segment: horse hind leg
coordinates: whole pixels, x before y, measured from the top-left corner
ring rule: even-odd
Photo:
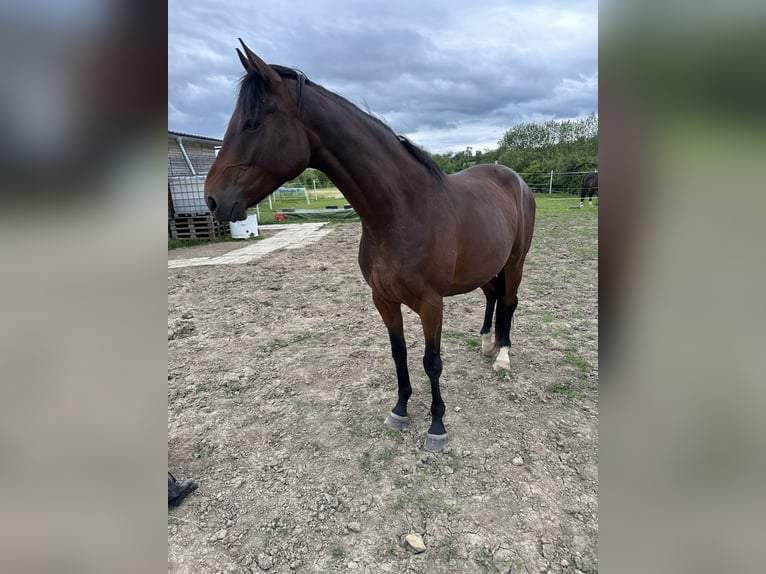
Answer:
[[[498,299],[502,294],[502,289],[498,289],[498,277],[495,277],[488,283],[481,287],[486,299],[486,304],[483,324],[480,331],[482,352],[484,356],[492,357],[496,355],[499,348],[497,341],[497,334],[493,342],[491,331],[492,321]]]
[[[498,303],[498,323],[495,327],[499,334],[499,350],[492,368],[497,371],[502,370],[510,370],[510,330],[512,323],[513,316],[518,304],[517,290],[521,281],[522,273],[521,263],[517,267],[515,264],[512,266],[507,265],[504,271],[505,279],[504,297]],[[502,306],[502,325],[500,320],[501,316],[500,309]]]

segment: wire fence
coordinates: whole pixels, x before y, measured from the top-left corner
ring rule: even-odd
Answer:
[[[579,195],[585,175],[595,170],[587,170],[585,171],[577,171],[559,172],[555,171],[539,172],[519,172],[534,193],[563,194]],[[334,188],[335,186],[332,182],[319,179],[307,182],[297,179],[283,184],[288,187],[307,188],[310,195],[314,191],[321,189]]]
[[[584,177],[589,173],[596,170],[590,170],[588,171],[556,172],[557,171],[541,172],[519,172],[530,188],[535,193],[564,194],[579,195],[581,190]]]

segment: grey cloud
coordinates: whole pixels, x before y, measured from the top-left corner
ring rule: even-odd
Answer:
[[[234,50],[239,36],[268,62],[300,68],[313,80],[384,119],[396,132],[421,135],[428,139],[416,142],[436,152],[466,148],[477,135],[497,131],[501,134],[526,118],[554,119],[578,117],[597,111],[597,38],[595,30],[583,30],[580,22],[596,24],[597,2],[547,2],[533,6],[501,0],[468,5],[437,2],[352,2],[348,0],[329,2],[235,2],[217,3],[189,0],[183,4],[169,3],[168,90],[170,128],[217,137],[222,136],[234,105],[236,83],[242,71]],[[502,22],[487,21],[487,38],[481,34],[484,17],[503,18]],[[463,131],[465,145],[453,147]]]

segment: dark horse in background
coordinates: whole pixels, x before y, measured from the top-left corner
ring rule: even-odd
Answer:
[[[584,178],[581,191],[579,208],[583,206],[586,195],[588,196],[590,206],[592,206],[592,199],[594,195],[598,195],[598,171],[588,173]]]
[[[479,165],[453,175],[445,175],[427,154],[378,120],[341,97],[308,80],[301,71],[267,64],[242,43],[244,52],[236,51],[246,72],[241,81],[238,98],[219,153],[209,171],[205,185],[206,202],[213,215],[221,221],[246,220],[247,208],[261,201],[281,185],[311,167],[325,172],[360,216],[362,231],[358,260],[363,275],[372,290],[373,301],[387,328],[398,380],[398,400],[384,424],[399,431],[408,421],[407,404],[412,392],[408,368],[401,305],[406,305],[420,316],[425,340],[424,368],[430,380],[432,396],[432,420],[424,446],[427,451],[441,451],[448,442],[443,419],[445,411],[439,384],[442,367],[440,349],[444,297],[483,288],[487,303],[482,338],[484,352],[495,357],[495,369],[510,369],[510,330],[525,258],[531,243],[535,218],[535,200],[528,186],[516,172],[501,165]],[[493,344],[489,331],[495,313],[495,340]]]

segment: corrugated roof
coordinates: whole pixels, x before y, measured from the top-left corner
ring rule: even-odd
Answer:
[[[180,137],[184,139],[191,140],[197,140],[197,141],[214,143],[219,145],[222,144],[222,140],[205,136],[201,136],[168,130],[168,138]]]

